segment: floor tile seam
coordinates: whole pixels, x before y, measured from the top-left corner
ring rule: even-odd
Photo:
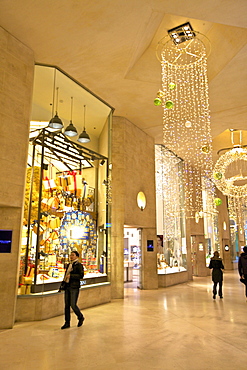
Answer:
[[[212,337],[216,338],[222,342],[227,344],[231,346],[237,350],[243,352],[241,353],[247,354],[244,350],[239,348],[235,346],[230,342],[229,342],[226,340],[218,336],[213,334],[197,325],[193,324],[195,323],[191,323],[187,320],[183,320],[185,321],[189,324],[193,325],[194,327],[203,331]]]

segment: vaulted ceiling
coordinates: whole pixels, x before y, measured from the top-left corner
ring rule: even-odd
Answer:
[[[189,21],[195,30],[205,34],[211,42],[211,52],[208,58],[208,68],[211,120],[214,152],[231,145],[228,129],[236,129],[247,130],[247,92],[246,88],[247,76],[247,0],[172,0],[97,0],[93,1],[79,0],[27,0],[23,2],[18,0],[0,0],[0,25],[14,36],[33,50],[36,62],[58,66],[78,81],[115,108],[114,115],[125,117],[153,137],[156,143],[162,143],[162,108],[153,105],[153,101],[161,85],[161,67],[156,55],[156,47],[159,40],[167,34],[167,30]]]

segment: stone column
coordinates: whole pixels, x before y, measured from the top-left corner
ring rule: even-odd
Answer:
[[[124,143],[125,131],[124,118],[116,117],[113,118],[112,143],[112,223],[111,246],[111,269],[110,273],[112,292],[112,298],[124,298],[124,216],[125,178],[124,174],[125,174],[124,160],[125,154]]]
[[[142,234],[142,258],[141,279],[142,289],[158,289],[158,285],[157,264],[157,240],[156,229],[143,229]],[[150,240],[154,242],[154,250],[152,251],[148,251],[147,246],[147,241]]]
[[[33,84],[34,64],[34,59],[33,52],[2,28],[0,26],[0,110],[1,128],[0,145],[1,149],[0,154],[0,182],[1,186],[0,197],[0,229],[12,230],[12,244],[11,253],[0,253],[0,310],[1,314],[0,319],[0,329],[12,328],[15,320],[15,311],[18,282],[19,258],[20,243],[22,224],[23,202],[25,186],[25,176],[26,172],[31,104]]]
[[[155,165],[154,140],[128,120],[122,117],[113,117],[112,145],[112,235],[111,258],[111,274],[112,298],[123,298],[124,292],[124,225],[142,229],[142,284],[144,289],[156,289],[158,286],[158,281],[156,261],[156,209],[155,186]],[[137,195],[140,191],[144,192],[147,202],[146,208],[142,211],[137,205]],[[149,239],[154,241],[155,248],[153,252],[146,252],[146,244]]]

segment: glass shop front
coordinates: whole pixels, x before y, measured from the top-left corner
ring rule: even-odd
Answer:
[[[187,254],[185,228],[184,193],[182,180],[183,176],[183,161],[162,145],[155,145],[156,169],[156,198],[157,220],[157,267],[158,275],[176,273],[187,271]]]
[[[63,279],[65,270],[71,251],[77,250],[80,256],[79,261],[83,264],[85,274],[80,286],[100,283],[109,281],[108,262],[110,251],[111,211],[111,168],[110,139],[112,108],[91,93],[63,72],[50,66],[36,65],[35,70],[32,117],[29,144],[25,194],[18,294],[22,295],[57,291]],[[52,116],[58,116],[63,122],[63,128],[52,128],[50,124]],[[72,123],[78,133],[69,136],[64,127]],[[89,135],[90,141],[78,141],[79,133],[83,130]]]

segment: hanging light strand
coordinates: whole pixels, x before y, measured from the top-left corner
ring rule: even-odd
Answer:
[[[195,39],[188,41],[181,46],[176,46],[170,41],[164,44],[161,54],[163,103],[163,141],[165,146],[184,159],[185,163],[185,171],[187,202],[187,210],[191,212],[202,210],[202,191],[201,176],[205,176],[211,178],[213,162],[212,159],[212,143],[209,106],[208,90],[207,67],[206,48],[200,39]],[[212,183],[207,183],[207,186],[212,187]]]

